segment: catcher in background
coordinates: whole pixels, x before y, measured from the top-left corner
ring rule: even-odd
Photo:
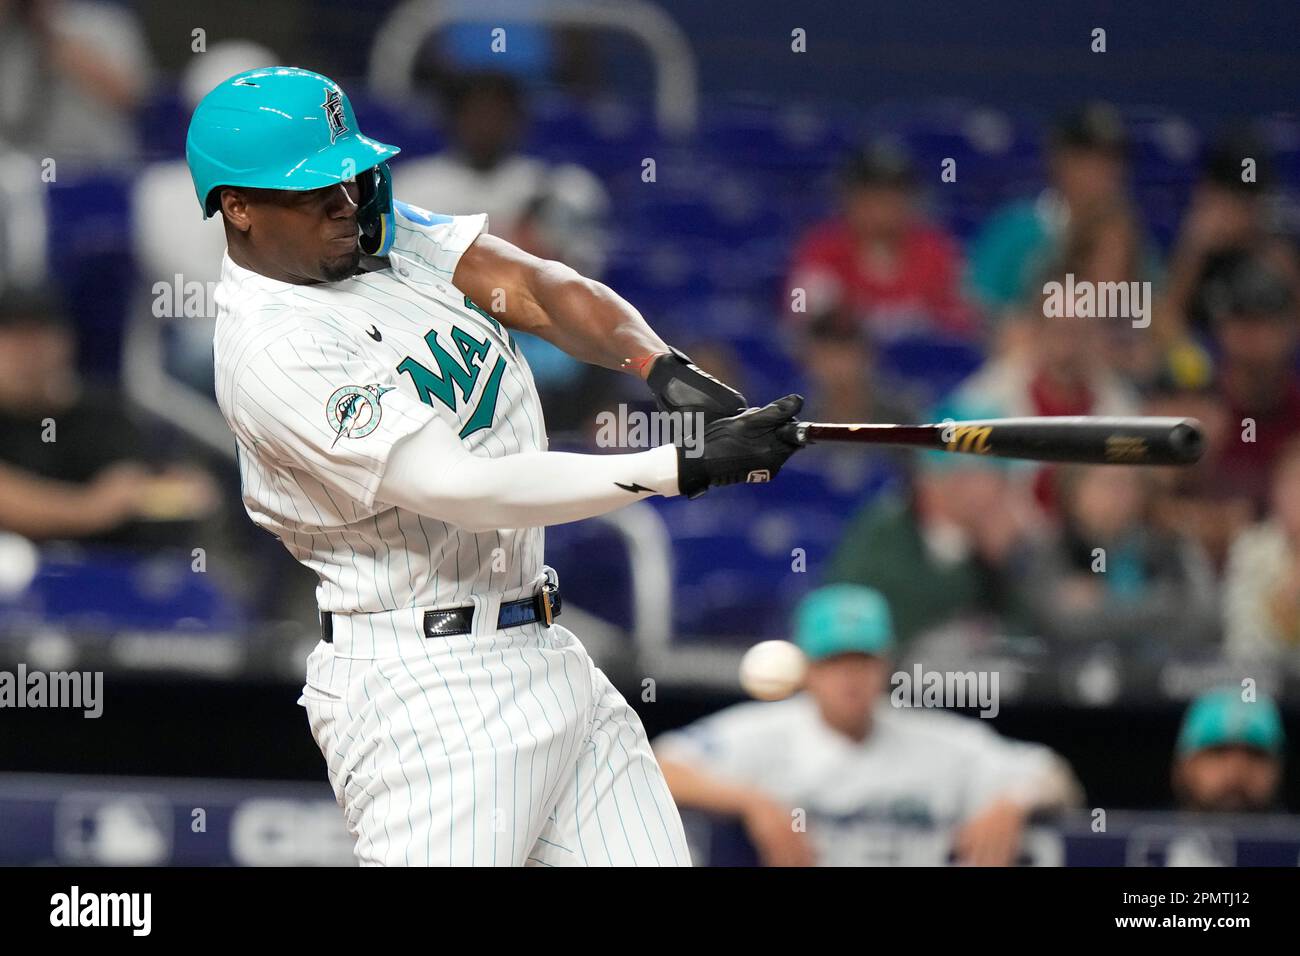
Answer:
[[[1077,803],[1080,789],[1065,761],[1044,746],[1007,740],[977,719],[938,712],[893,708],[887,692],[894,635],[889,607],[877,591],[856,585],[833,585],[810,593],[795,612],[794,639],[810,661],[804,692],[780,702],[743,702],[655,740],[654,747],[677,806],[737,817],[766,865],[940,865],[950,861],[981,865],[1006,865],[1015,861],[1024,824],[1031,814]],[[806,832],[795,824],[798,810],[806,814]]]

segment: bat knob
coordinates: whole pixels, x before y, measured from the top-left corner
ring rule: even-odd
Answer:
[[[1201,423],[1195,419],[1186,419],[1173,427],[1170,432],[1168,442],[1172,453],[1179,462],[1188,464],[1196,462],[1201,456],[1204,450],[1204,435]]]
[[[804,422],[792,422],[782,426],[777,430],[780,437],[790,443],[802,446],[808,444],[808,423]]]

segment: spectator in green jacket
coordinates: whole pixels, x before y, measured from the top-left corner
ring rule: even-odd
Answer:
[[[1013,585],[1013,570],[1039,517],[1031,497],[1014,466],[975,457],[935,452],[923,456],[911,495],[876,498],[854,517],[831,563],[826,580],[864,585],[881,591],[893,610],[897,635],[904,648],[921,636],[942,630],[972,636],[1022,632],[1025,619]]]

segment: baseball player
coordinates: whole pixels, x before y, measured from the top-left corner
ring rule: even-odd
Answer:
[[[652,495],[699,495],[713,485],[771,479],[795,448],[780,432],[800,410],[799,395],[757,409],[662,342],[629,303],[557,262],[541,261],[488,234],[484,215],[444,217],[393,200],[387,163],[399,150],[361,135],[347,95],[329,78],[306,70],[278,67],[240,73],[216,87],[194,110],[186,156],[205,218],[221,214],[228,242],[216,295],[215,371],[218,403],[236,438],[244,500],[249,516],[317,574],[322,639],[310,656],[301,699],[362,865],[686,865],[688,861],[680,820],[637,716],[556,616],[561,610],[557,576],[543,562],[543,526],[602,514]],[[700,415],[706,423],[696,454],[672,445],[616,456],[549,453],[542,409],[512,329],[535,333],[580,359],[644,377],[663,411]]]
[[[782,701],[741,703],[656,739],[655,747],[678,804],[739,819],[763,862],[769,865],[943,865],[951,855],[968,864],[1005,864],[1014,861],[1024,824],[1031,811],[1065,806],[1077,799],[1077,784],[1065,763],[1046,747],[1004,739],[980,720],[937,711],[904,710],[891,706],[886,693],[894,634],[888,606],[878,591],[841,583],[808,594],[795,613],[795,641],[809,660],[805,692]]]

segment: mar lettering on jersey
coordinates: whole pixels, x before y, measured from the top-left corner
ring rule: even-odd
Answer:
[[[423,336],[438,370],[432,369],[413,356],[407,356],[397,367],[397,371],[410,377],[422,402],[433,407],[435,399],[454,413],[459,413],[458,400],[468,403],[491,354],[491,344],[488,338],[479,338],[457,325],[452,327],[450,338],[461,360],[445,347],[436,330],[431,330]],[[505,358],[497,355],[472,413],[459,432],[461,439],[492,425],[499,397],[501,380],[506,366]],[[500,332],[501,327],[497,320],[480,308],[466,295],[464,304],[486,319]],[[511,348],[515,350],[514,337],[508,337]]]

